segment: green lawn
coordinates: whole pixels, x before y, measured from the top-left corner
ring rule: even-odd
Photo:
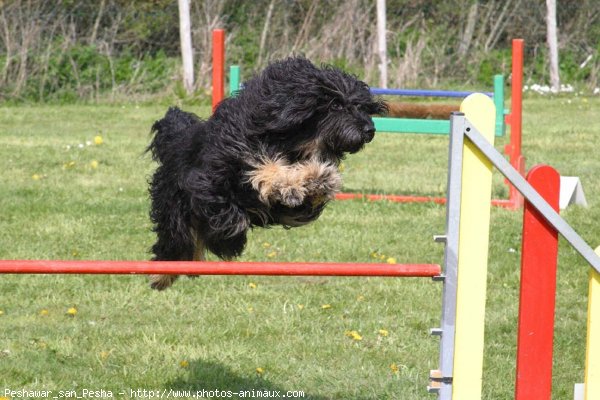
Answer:
[[[302,391],[309,399],[435,399],[426,392],[429,370],[438,367],[438,339],[428,335],[428,329],[440,325],[441,285],[428,279],[358,278],[208,277],[182,279],[166,292],[151,291],[144,276],[6,276],[0,282],[0,399],[7,389],[51,390],[56,397],[61,390],[101,389],[132,398],[130,390],[251,390]],[[166,111],[166,106],[129,105],[15,106],[0,108],[0,259],[76,259],[145,260],[153,240],[148,217],[147,181],[155,165],[145,153],[151,124]],[[394,258],[399,262],[442,263],[444,247],[431,241],[434,234],[444,234],[445,208],[434,204],[398,204],[386,202],[334,201],[314,225],[291,230],[277,228],[252,231],[243,260],[270,261],[373,261]],[[523,148],[528,167],[541,162],[555,166],[563,175],[580,176],[590,208],[571,207],[562,214],[593,248],[600,243],[600,182],[600,159],[593,147],[600,136],[600,98],[526,99]],[[514,389],[521,213],[493,208],[490,241],[484,389],[484,399],[509,399]],[[447,137],[381,134],[362,152],[344,161],[345,188],[350,191],[444,196],[446,183]],[[554,399],[572,399],[573,384],[583,380],[588,266],[563,240],[560,246],[554,373]],[[502,177],[495,173],[494,197],[507,196]],[[508,140],[500,137],[496,147],[501,149]],[[185,108],[204,115],[209,109]]]

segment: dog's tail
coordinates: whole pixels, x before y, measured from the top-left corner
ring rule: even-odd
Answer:
[[[169,154],[173,154],[174,146],[178,147],[182,140],[185,140],[187,128],[203,121],[194,114],[183,111],[176,107],[170,107],[164,117],[153,124],[151,131],[154,135],[152,140],[146,151],[151,152],[152,158],[156,161],[163,162]]]

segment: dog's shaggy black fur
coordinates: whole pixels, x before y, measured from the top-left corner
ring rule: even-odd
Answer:
[[[245,83],[244,88],[235,96],[222,101],[208,121],[171,107],[164,118],[156,122],[152,128],[155,135],[149,147],[153,157],[159,164],[150,184],[152,205],[151,216],[158,239],[153,246],[154,260],[202,260],[206,249],[224,259],[230,259],[241,254],[244,248],[248,229],[254,226],[284,225],[290,227],[303,225],[317,219],[327,202],[340,189],[341,183],[337,167],[345,154],[356,152],[373,139],[375,129],[370,115],[384,112],[385,104],[373,98],[367,85],[354,77],[330,66],[318,68],[305,58],[290,58],[270,64],[262,73]],[[168,288],[176,276],[156,275],[151,278],[151,286],[156,289]]]

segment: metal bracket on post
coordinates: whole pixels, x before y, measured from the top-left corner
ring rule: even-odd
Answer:
[[[446,244],[447,242],[447,236],[445,235],[434,235],[433,238],[434,242],[439,243]],[[441,274],[436,276],[432,277],[433,282],[444,282],[445,278],[445,276],[442,272]]]
[[[443,243],[443,244],[447,243],[447,236],[445,235],[434,235],[433,238],[434,242],[439,243]]]
[[[431,328],[430,331],[430,335],[433,336],[442,336],[443,330],[440,328]]]
[[[440,370],[431,370],[429,378],[430,378],[430,383],[427,388],[429,393],[436,393],[440,396],[442,385],[452,385],[452,377],[444,377]]]

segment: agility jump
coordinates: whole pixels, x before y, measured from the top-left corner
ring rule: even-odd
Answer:
[[[447,208],[447,230],[444,239],[446,246],[444,266],[444,293],[441,328],[432,330],[433,334],[440,335],[440,368],[431,372],[430,391],[438,393],[440,399],[481,399],[482,384],[487,266],[490,219],[491,180],[493,167],[497,168],[527,200],[524,217],[521,267],[522,271],[517,359],[517,376],[515,400],[538,400],[551,398],[552,345],[558,232],[584,257],[591,266],[585,375],[581,398],[587,400],[600,398],[600,323],[597,319],[600,312],[600,258],[557,212],[560,181],[558,173],[548,166],[533,167],[526,180],[493,146],[492,102],[483,95],[472,95],[465,100],[460,108],[466,115],[452,115],[451,127]]]
[[[462,113],[451,116],[448,174],[446,233],[436,239],[445,243],[443,270],[436,264],[287,263],[106,261],[0,260],[0,273],[39,274],[182,274],[209,275],[289,275],[427,277],[444,284],[440,327],[432,329],[431,333],[440,337],[440,352],[439,369],[431,371],[429,391],[437,394],[439,400],[481,400],[484,344],[484,329],[492,170],[495,166],[526,199],[522,261],[523,278],[519,321],[518,376],[515,398],[519,400],[548,399],[551,388],[552,348],[550,338],[553,332],[553,324],[538,324],[538,299],[543,298],[545,321],[553,320],[554,284],[537,285],[539,279],[531,279],[532,268],[539,272],[539,266],[532,266],[532,262],[548,264],[546,273],[552,275],[557,253],[550,251],[550,257],[540,258],[534,252],[541,243],[556,241],[558,231],[591,265],[585,376],[583,387],[584,400],[600,399],[600,319],[600,258],[560,216],[556,210],[558,187],[557,173],[548,167],[534,167],[526,180],[493,146],[494,132],[494,105],[487,95],[475,94],[464,100],[461,106]],[[543,229],[532,229],[531,224],[538,225]],[[536,298],[535,309],[530,302]]]

